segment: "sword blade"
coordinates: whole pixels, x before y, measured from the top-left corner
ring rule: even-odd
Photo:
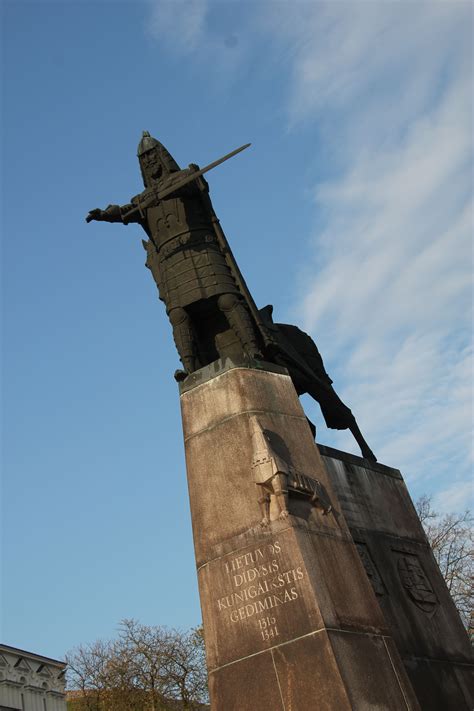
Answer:
[[[168,188],[159,193],[159,198],[163,198],[197,178],[212,169],[249,147],[252,143],[247,143],[201,169],[187,176],[181,180],[176,182]]]
[[[141,209],[145,208],[155,199],[162,199],[172,193],[184,186],[190,182],[234,156],[249,147],[252,143],[247,143],[201,169],[188,175],[170,186],[159,193],[156,197],[152,197],[145,201],[139,206],[135,207],[122,216],[124,221]]]

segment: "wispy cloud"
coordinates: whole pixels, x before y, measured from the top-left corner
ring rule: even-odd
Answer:
[[[164,43],[170,48],[183,53],[192,53],[199,47],[206,29],[206,17],[209,10],[209,0],[152,0],[150,4],[151,12],[147,25],[150,34]]]
[[[150,11],[146,21],[146,30],[149,35],[172,54],[184,57],[192,56],[194,66],[205,67],[207,77],[211,80],[228,81],[233,77],[236,71],[250,57],[254,32],[248,20],[250,5],[240,3],[232,0],[169,0],[148,0]]]
[[[474,486],[472,481],[468,480],[463,482],[458,482],[439,491],[434,498],[433,503],[433,509],[441,514],[455,512],[462,512],[471,505],[472,500],[474,493]]]
[[[458,69],[452,62],[468,63],[471,40],[470,25],[470,3],[414,0],[400,0],[373,2],[354,0],[335,2],[264,3],[261,26],[271,32],[276,41],[287,45],[292,79],[289,94],[289,113],[292,121],[313,120],[316,114],[331,125],[337,111],[342,112],[339,118],[342,124],[350,124],[351,132],[374,141],[372,130],[377,124],[384,132],[383,118],[389,119],[390,128],[401,127],[421,110],[436,95],[441,80],[449,80],[449,73]],[[343,114],[350,107],[350,118]],[[369,123],[371,131],[367,134]]]
[[[325,147],[325,163],[308,151],[308,160],[318,159],[319,179],[307,189],[314,199],[315,229],[308,239],[307,265],[302,270],[303,297],[293,306],[296,317],[315,336],[343,398],[351,405],[379,459],[402,470],[419,491],[447,490],[446,481],[466,493],[471,475],[472,397],[472,148],[472,4],[468,2],[403,1],[275,2],[252,3],[252,14],[239,12],[239,52],[233,55],[233,63],[249,61],[253,44],[264,44],[267,61],[287,84],[286,113],[289,127],[298,141],[316,127]],[[172,3],[155,0],[152,30],[157,38],[182,53],[191,52],[211,66],[224,40],[211,28],[210,14],[242,7],[242,3],[181,0]],[[321,434],[321,439],[357,452],[350,436]]]
[[[468,3],[349,3],[297,4],[300,11],[273,19],[274,35],[294,49],[288,113],[294,132],[302,122],[317,122],[336,159],[337,171],[314,187],[315,208],[324,225],[313,237],[314,274],[305,274],[305,295],[298,307],[308,330],[316,334],[329,364],[336,369],[343,394],[352,405],[381,460],[400,468],[426,490],[440,485],[444,477],[464,479],[471,475],[472,378],[471,365],[472,193],[472,81],[470,17],[472,10]],[[335,440],[352,449],[350,438],[339,436]]]

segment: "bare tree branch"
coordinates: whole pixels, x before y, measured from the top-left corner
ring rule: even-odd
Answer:
[[[142,625],[135,620],[123,620],[120,624],[118,638],[110,642],[99,641],[89,645],[78,647],[67,655],[69,670],[69,685],[79,692],[70,703],[72,711],[202,711],[208,707],[207,677],[204,656],[204,645],[202,633],[199,629],[183,632],[162,627]]]
[[[473,519],[468,509],[462,513],[453,513],[441,515],[432,509],[432,497],[423,494],[416,502],[415,506],[436,559],[454,602],[467,629],[472,633],[474,604],[474,548]]]

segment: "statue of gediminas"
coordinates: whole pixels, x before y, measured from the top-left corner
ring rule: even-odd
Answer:
[[[86,218],[88,223],[92,220],[140,224],[149,238],[143,244],[147,253],[146,265],[151,271],[172,326],[174,339],[184,370],[177,373],[177,379],[182,379],[199,368],[225,356],[277,363],[287,368],[299,395],[306,391],[319,402],[328,426],[339,429],[349,429],[357,441],[364,457],[375,461],[375,457],[365,441],[349,408],[339,399],[332,386],[316,346],[308,336],[295,327],[273,323],[270,307],[258,310],[237,265],[215,213],[209,195],[209,187],[202,174],[245,148],[248,144],[201,170],[194,163],[182,171],[164,145],[144,131],[138,147],[138,157],[145,189],[126,205],[109,205],[105,210],[93,209]]]
[[[216,219],[208,193],[208,185],[202,175],[192,176],[200,170],[195,164],[182,171],[166,148],[145,131],[138,147],[138,155],[145,191],[123,206],[110,205],[104,210],[96,209],[91,211],[86,219],[112,222],[139,223],[150,238],[143,242],[147,252],[146,266],[151,270],[172,326],[174,340],[186,374],[237,348],[252,357],[262,358],[257,331],[234,270],[220,242],[216,227]],[[191,179],[182,187],[172,190],[174,185],[187,179]]]

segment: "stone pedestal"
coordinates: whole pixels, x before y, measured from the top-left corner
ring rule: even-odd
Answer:
[[[336,491],[342,511],[369,577],[388,626],[402,658],[421,707],[425,711],[469,711],[474,707],[472,650],[468,637],[434,558],[402,477],[398,470],[327,447],[318,445],[332,485]]]
[[[380,709],[391,711],[420,709],[362,564],[291,381],[285,371],[231,366],[218,362],[188,377],[181,387],[181,401],[194,540],[205,635],[212,711],[301,710],[335,711]],[[289,483],[288,516],[280,518],[282,495],[278,481]],[[278,474],[265,486],[261,485],[265,465]],[[270,496],[269,525],[261,526],[266,497]]]

